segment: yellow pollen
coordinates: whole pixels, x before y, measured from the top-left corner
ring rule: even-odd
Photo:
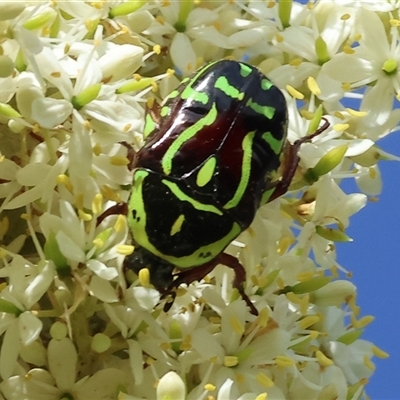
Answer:
[[[86,130],[90,130],[91,126],[89,121],[87,120],[85,120],[83,124],[83,126],[84,126]]]
[[[278,245],[277,252],[279,254],[285,254],[291,244],[294,242],[294,239],[288,236],[287,236],[285,237],[284,237],[280,240]]]
[[[58,78],[61,76],[61,73],[57,71],[56,72],[52,72],[50,75],[53,77]]]
[[[72,193],[73,191],[73,186],[71,182],[69,177],[67,175],[63,174],[59,174],[56,179],[57,183],[62,184],[65,186],[68,191]]]
[[[321,366],[330,366],[334,364],[334,362],[319,350],[316,351],[316,356],[317,360]]]
[[[348,124],[335,124],[334,123],[333,128],[336,132],[342,132],[348,129],[350,125]]]
[[[179,349],[183,351],[188,351],[192,348],[191,341],[192,338],[190,334],[185,337],[180,346]]]
[[[238,365],[239,361],[237,356],[225,356],[224,359],[224,366],[229,367],[233,367],[237,365]]]
[[[83,206],[84,198],[83,193],[80,193],[76,195],[75,200],[75,205],[77,209],[82,209],[85,207]]]
[[[274,381],[273,383],[272,379],[265,374],[261,372],[256,375],[256,379],[258,383],[267,388],[270,388],[274,386]]]
[[[302,61],[303,60],[299,58],[295,58],[289,62],[289,65],[293,67],[297,67],[301,65]]]
[[[308,316],[304,318],[299,322],[299,325],[302,329],[306,329],[320,321],[318,316]]]
[[[100,215],[103,209],[103,197],[101,193],[97,193],[94,197],[94,198],[92,202],[92,210],[93,214]]]
[[[230,325],[234,332],[238,334],[239,335],[243,335],[245,328],[243,324],[234,316],[231,316],[229,321],[230,323]]]
[[[123,127],[123,131],[126,132],[130,131],[130,130],[132,126],[132,124],[127,124]]]
[[[268,394],[266,393],[262,393],[258,395],[257,395],[255,399],[256,400],[267,400]]]
[[[153,46],[153,50],[158,56],[161,52],[161,46],[158,44],[157,44]]]
[[[121,201],[121,199],[118,193],[116,192],[107,185],[103,185],[100,189],[102,196],[103,194],[104,199],[117,202],[117,203]]]
[[[355,50],[349,45],[345,45],[343,48],[343,52],[346,54],[350,55],[355,53]]]
[[[134,250],[134,246],[130,245],[117,245],[116,248],[117,253],[123,255],[127,256],[132,254]]]
[[[311,330],[310,329],[309,334],[310,338],[313,340],[317,339],[320,334],[320,332],[319,331]]]
[[[98,238],[97,238],[93,240],[92,243],[97,249],[101,249],[104,245],[104,241],[102,239]]]
[[[286,85],[286,89],[287,91],[293,98],[301,100],[304,99],[304,94],[303,94],[290,85]]]
[[[157,82],[153,81],[151,84],[152,88],[152,92],[157,92],[158,90],[158,86]]]
[[[210,358],[209,361],[214,364],[216,364],[218,361],[218,357],[216,356],[214,356]]]
[[[204,385],[204,389],[207,391],[211,392],[216,390],[216,386],[212,385],[214,384],[208,383]]]
[[[171,349],[171,344],[166,342],[160,344],[161,349],[164,349],[162,350],[167,351]]]
[[[236,381],[239,383],[245,383],[246,380],[244,375],[242,374],[236,374]]]
[[[115,166],[125,166],[129,164],[129,161],[127,157],[123,156],[120,156],[116,155],[114,156],[110,156],[109,159],[111,164]]]
[[[358,117],[363,117],[367,115],[367,112],[363,111],[355,110],[351,108],[346,108],[346,110],[351,116]]]
[[[296,362],[291,358],[287,356],[283,355],[280,355],[275,358],[275,363],[280,367],[285,368],[290,367],[296,364]]]
[[[258,317],[257,318],[257,324],[262,328],[266,327],[268,323],[269,319],[269,311],[267,308],[263,308],[260,312]]]
[[[150,285],[150,273],[148,268],[142,268],[139,272],[138,276],[140,282],[143,287],[149,287]]]
[[[341,20],[347,20],[352,16],[350,14],[346,13],[347,14],[343,14],[341,17]]]
[[[102,148],[100,144],[96,143],[93,147],[92,150],[93,154],[97,156],[99,156],[102,152]]]
[[[365,316],[357,320],[355,318],[351,318],[353,327],[359,329],[361,329],[365,327],[371,323],[375,318],[372,316]]]
[[[175,73],[176,72],[172,69],[168,68],[166,72],[168,78],[174,75]]]
[[[335,111],[333,114],[336,118],[343,119],[345,119],[345,116],[339,111]]]
[[[30,221],[31,220],[31,216],[30,215],[26,213],[22,213],[21,215],[21,219],[23,219],[27,221]]]
[[[156,17],[156,21],[160,23],[162,25],[164,25],[165,21],[165,19],[161,16],[160,15]]]
[[[282,35],[278,34],[275,35],[275,36],[278,43],[280,43],[284,41],[284,37]]]
[[[279,289],[283,289],[285,287],[285,283],[283,282],[282,278],[278,276],[276,280],[277,286],[278,284]]]
[[[307,272],[302,272],[298,274],[297,273],[296,279],[300,282],[305,282],[310,280],[314,278],[314,272],[310,271],[305,271]]]
[[[114,230],[117,232],[123,232],[126,227],[127,221],[126,222],[126,217],[123,215],[119,214],[117,217],[117,218],[114,225]]]
[[[389,354],[377,347],[378,346],[373,345],[372,348],[372,352],[375,356],[379,358],[384,359],[389,357]]]
[[[267,8],[273,8],[276,4],[276,2],[271,0],[272,1],[268,1],[267,6]]]
[[[319,96],[321,93],[321,91],[314,77],[310,76],[309,77],[307,80],[307,84],[309,89],[315,96]]]
[[[78,211],[78,215],[80,219],[86,222],[91,221],[92,219],[92,215],[89,214],[84,212],[82,209],[79,209]]]
[[[1,221],[0,224],[0,237],[2,237],[8,232],[10,223],[9,222],[9,218],[6,216],[4,216]]]
[[[400,25],[400,20],[398,19],[392,19],[389,21],[392,27],[399,27]]]
[[[368,355],[365,355],[363,358],[364,365],[369,369],[372,371],[376,370],[375,369],[375,366],[371,360]]]
[[[351,84],[348,82],[343,82],[341,86],[343,90],[347,91],[351,91]]]

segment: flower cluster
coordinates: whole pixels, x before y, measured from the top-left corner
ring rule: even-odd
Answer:
[[[397,1],[366,2],[325,0],[304,4],[291,1],[225,0],[174,1],[164,0],[104,1],[36,1],[0,2],[0,278],[0,397],[7,400],[32,399],[258,399],[359,399],[365,396],[365,386],[374,369],[372,356],[385,357],[385,352],[359,336],[373,317],[359,315],[354,285],[346,279],[347,270],[336,262],[335,242],[352,240],[345,233],[350,218],[381,190],[378,160],[396,159],[376,146],[375,142],[395,129],[400,120],[400,110],[393,109],[394,98],[400,99],[399,5]],[[128,284],[123,259],[134,251],[125,215],[101,215],[115,204],[128,201],[132,179],[131,162],[133,150],[142,146],[146,106],[159,102],[184,78],[206,63],[225,58],[240,60],[259,67],[285,94],[289,111],[288,136],[290,143],[316,130],[323,116],[329,123],[329,128],[299,149],[300,165],[289,194],[261,207],[252,225],[225,250],[238,258],[248,272],[244,289],[260,314],[254,316],[232,287],[232,271],[220,265],[204,279],[179,289],[172,307],[165,313],[160,293],[137,276]],[[339,186],[342,179],[356,179],[361,193],[345,194]],[[349,98],[358,104],[349,109]]]

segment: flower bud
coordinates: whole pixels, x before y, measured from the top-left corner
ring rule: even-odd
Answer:
[[[185,385],[183,381],[177,373],[170,371],[163,376],[158,383],[157,388],[157,400],[185,400]]]
[[[337,281],[330,282],[324,286],[317,290],[312,293],[312,301],[316,304],[320,306],[340,306],[350,298],[356,296],[356,288],[351,282],[344,280],[335,280]]]

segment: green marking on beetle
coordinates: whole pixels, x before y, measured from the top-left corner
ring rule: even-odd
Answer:
[[[246,77],[252,73],[252,69],[248,65],[240,63],[239,62],[240,68],[240,74],[242,77]]]
[[[179,94],[179,91],[177,90],[173,90],[167,97],[166,95],[166,99],[172,99],[176,98]]]
[[[175,235],[176,233],[180,232],[183,223],[185,219],[185,215],[184,214],[180,214],[182,215],[179,215],[175,222],[173,224],[171,228],[170,235],[171,236]]]
[[[260,204],[260,206],[266,204],[270,198],[275,189],[274,187],[263,192]]]
[[[207,93],[203,92],[197,90],[192,88],[191,86],[187,86],[183,91],[181,95],[181,98],[185,100],[189,98],[190,98],[203,104],[207,104],[209,100],[209,97]]]
[[[244,96],[244,93],[239,91],[236,87],[231,85],[228,80],[225,76],[221,76],[216,80],[215,84],[215,88],[220,89],[223,93],[232,98],[240,100],[243,100]]]
[[[248,133],[244,138],[242,144],[243,153],[242,162],[241,175],[239,183],[233,196],[223,207],[225,209],[229,209],[237,206],[241,200],[247,188],[251,172],[251,163],[253,150],[252,147],[255,131]]]
[[[181,133],[169,147],[161,161],[163,172],[167,175],[171,174],[172,168],[172,160],[176,154],[185,143],[196,135],[200,131],[206,126],[213,124],[217,117],[217,112],[215,103],[213,104],[210,110],[204,117],[200,119],[194,124]]]
[[[156,123],[152,117],[150,113],[149,113],[146,115],[144,128],[143,133],[143,137],[146,138],[156,129]]]
[[[272,119],[275,114],[275,108],[270,106],[263,106],[255,102],[253,102],[250,98],[246,104],[246,105],[256,112],[265,116],[266,118],[271,119]]]
[[[233,222],[231,231],[221,239],[209,244],[200,247],[193,253],[189,255],[180,257],[176,257],[164,254],[161,252],[147,239],[145,243],[138,243],[160,258],[165,260],[176,266],[180,269],[185,269],[190,268],[204,264],[214,258],[224,250],[228,244],[232,242],[240,233],[241,229],[238,223]]]
[[[283,142],[284,141],[275,138],[271,133],[272,132],[266,132],[262,134],[262,139],[269,144],[270,147],[276,155],[280,154],[282,148]]]
[[[160,116],[163,117],[167,116],[170,111],[170,107],[166,106],[163,106],[160,111]]]
[[[274,86],[270,80],[264,78],[264,79],[261,80],[261,88],[264,90],[268,90],[272,87]]]
[[[194,199],[182,191],[177,184],[166,179],[162,179],[162,183],[170,189],[172,193],[176,196],[179,201],[186,201],[190,203],[196,210],[209,212],[214,213],[218,215],[223,215],[222,211],[216,207],[208,204],[204,204]]]
[[[202,187],[209,183],[211,179],[214,174],[216,166],[216,159],[213,155],[213,157],[211,157],[202,165],[197,174],[196,181],[196,185],[200,187]]]
[[[146,213],[144,207],[143,195],[142,194],[143,183],[149,172],[139,169],[135,171],[133,181],[131,196],[129,200],[128,207],[129,212],[127,217],[130,229],[138,243],[142,243],[148,241],[146,230]]]
[[[194,100],[199,102],[203,104],[207,104],[209,100],[209,96],[206,92],[202,92],[203,88],[201,85],[195,89],[193,89],[193,85],[199,82],[199,76],[206,72],[208,69],[212,68],[217,61],[209,64],[198,70],[196,74],[192,77],[184,78],[181,82],[181,86],[187,82],[189,82],[184,89],[181,94],[181,98],[185,100],[189,98],[193,98]]]

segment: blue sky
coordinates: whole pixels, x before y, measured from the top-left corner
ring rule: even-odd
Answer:
[[[400,400],[400,394],[400,296],[400,203],[399,199],[400,189],[400,162],[388,161],[379,163],[383,181],[383,190],[377,203],[368,202],[365,208],[350,218],[350,226],[346,232],[353,238],[354,242],[340,244],[337,248],[338,262],[353,273],[352,281],[358,288],[358,304],[361,308],[361,315],[373,315],[376,319],[366,328],[362,337],[371,341],[379,347],[390,354],[390,358],[382,360],[375,357],[374,361],[376,369],[367,386],[367,394],[374,400]],[[395,132],[377,143],[384,150],[400,157],[400,132]],[[344,182],[343,189],[348,193],[357,191],[354,182]]]

